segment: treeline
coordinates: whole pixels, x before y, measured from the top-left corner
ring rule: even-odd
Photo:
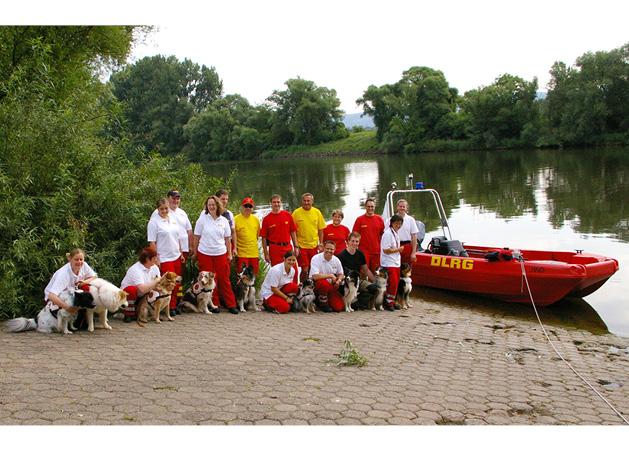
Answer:
[[[146,245],[146,224],[158,198],[164,196],[169,189],[176,187],[183,193],[182,206],[193,214],[201,210],[207,193],[216,191],[222,181],[208,177],[198,165],[186,164],[182,157],[165,157],[147,148],[134,147],[125,137],[115,138],[112,128],[125,120],[108,86],[99,80],[102,73],[125,64],[134,40],[149,30],[142,27],[73,27],[0,27],[0,209],[0,318],[35,315],[43,306],[43,291],[53,273],[67,261],[63,255],[76,247],[84,248],[88,262],[99,274],[115,283],[119,283],[128,267],[136,261],[139,250]]]
[[[413,152],[451,150],[580,146],[629,143],[629,44],[608,52],[585,53],[572,67],[557,61],[551,69],[551,80],[546,98],[540,98],[537,78],[530,81],[508,74],[502,75],[491,84],[460,94],[456,88],[450,86],[443,72],[427,67],[413,67],[403,73],[399,81],[381,86],[369,86],[357,103],[375,122],[380,152]],[[341,122],[343,113],[335,91],[300,78],[287,80],[285,90],[276,90],[260,105],[251,105],[241,94],[224,95],[221,80],[214,67],[200,66],[187,59],[180,63],[175,57],[154,56],[145,58],[114,73],[110,80],[111,102],[117,105],[123,119],[108,128],[111,138],[128,140],[130,149],[158,149],[163,155],[182,154],[190,161],[252,159],[289,146],[314,145],[344,138],[350,133]]]

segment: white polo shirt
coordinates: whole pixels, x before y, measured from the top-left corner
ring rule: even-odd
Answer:
[[[310,279],[315,274],[333,274],[338,275],[343,274],[343,266],[339,259],[333,255],[329,262],[325,260],[324,253],[319,253],[312,257],[311,262],[309,277]],[[329,279],[325,279],[327,280],[332,281]]]
[[[147,241],[156,243],[156,248],[159,260],[163,263],[173,261],[180,257],[181,253],[179,241],[179,227],[175,219],[169,215],[165,220],[162,216],[151,217],[147,227]]]
[[[227,253],[225,238],[231,237],[231,229],[228,221],[225,217],[219,216],[215,221],[209,213],[208,215],[204,210],[200,215],[195,225],[194,234],[200,237],[199,242],[198,252],[210,256],[219,256]]]
[[[399,235],[391,227],[387,227],[384,232],[381,239],[381,243],[380,264],[383,267],[401,267],[401,256],[400,252],[397,252],[389,254],[385,254],[381,249],[387,249],[400,247],[400,242]]]
[[[160,270],[157,265],[153,265],[149,268],[146,268],[145,265],[138,261],[128,269],[125,276],[122,281],[120,288],[123,289],[130,286],[137,286],[141,284],[147,284],[156,279],[161,277]],[[138,292],[138,297],[145,293]]]
[[[75,275],[72,270],[70,261],[54,273],[44,291],[46,301],[48,301],[50,293],[52,293],[58,296],[63,290],[67,289],[74,288],[78,282],[86,280],[87,278],[96,277],[98,276],[88,264],[84,262],[80,270],[78,275]]]
[[[274,295],[271,289],[273,287],[280,289],[288,283],[292,283],[295,275],[295,268],[291,267],[289,272],[286,274],[284,262],[281,262],[270,269],[265,278],[260,290],[260,296],[263,301]]]
[[[178,207],[174,211],[169,208],[169,215],[174,219],[175,219],[179,227],[179,239],[182,252],[189,252],[189,244],[188,231],[192,231],[192,226],[187,214],[185,211]],[[155,209],[151,216],[151,219],[156,216],[159,216],[159,213],[157,209]]]
[[[411,215],[406,214],[403,218],[402,226],[398,232],[400,241],[411,241],[411,235],[419,232],[415,219]]]

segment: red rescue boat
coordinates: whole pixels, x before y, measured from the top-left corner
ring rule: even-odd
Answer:
[[[444,209],[437,191],[430,189],[396,190],[394,185],[393,190],[388,193],[385,209],[392,216],[395,194],[410,193],[431,193],[438,211],[444,236],[432,237],[427,249],[418,251],[416,261],[412,263],[412,282],[416,285],[464,292],[505,301],[527,303],[533,302],[539,306],[547,306],[567,296],[580,298],[588,295],[600,288],[619,268],[617,260],[603,256],[578,251],[572,252],[559,251],[527,250],[468,245],[452,239]],[[423,225],[418,221],[421,235]]]

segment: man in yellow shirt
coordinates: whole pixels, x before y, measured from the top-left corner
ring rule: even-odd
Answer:
[[[292,214],[294,220],[297,227],[296,238],[297,236],[297,244],[300,250],[298,257],[298,264],[301,269],[300,281],[302,282],[307,279],[310,269],[310,261],[313,256],[322,251],[323,245],[323,234],[326,224],[322,214],[319,209],[313,207],[314,199],[312,193],[306,193],[302,195],[302,206],[295,210]]]
[[[241,214],[236,215],[234,219],[234,224],[237,234],[237,242],[238,254],[236,257],[236,268],[239,273],[242,269],[243,264],[252,265],[255,274],[258,274],[259,266],[259,257],[258,238],[260,235],[260,221],[253,213],[254,204],[252,198],[246,198],[242,201],[241,208]]]

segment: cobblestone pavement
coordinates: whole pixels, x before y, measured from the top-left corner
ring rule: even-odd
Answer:
[[[401,311],[277,315],[267,312],[211,315],[191,314],[175,316],[175,322],[149,323],[143,328],[111,318],[112,330],[81,331],[69,336],[31,332],[10,335],[3,325],[0,331],[0,425],[196,425],[416,425],[455,424],[478,425],[607,425],[624,424],[623,420],[552,351],[537,322],[415,299],[413,309]],[[611,335],[596,335],[577,329],[549,326],[545,327],[559,351],[626,419],[629,415],[629,339]],[[367,362],[364,367],[336,365],[347,339]]]

